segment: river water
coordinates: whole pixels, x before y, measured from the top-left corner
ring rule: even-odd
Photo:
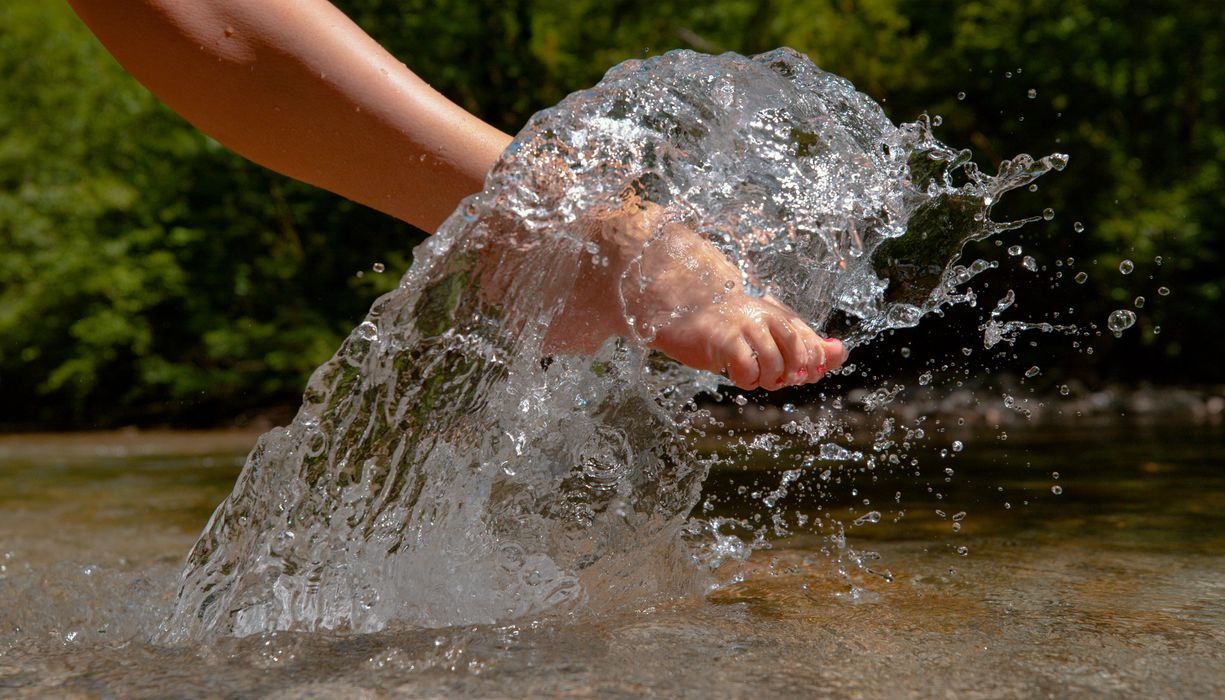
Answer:
[[[846,545],[868,561],[864,570],[824,554],[830,540],[810,535],[770,539],[731,583],[704,596],[675,599],[604,616],[437,629],[392,629],[369,635],[278,633],[166,648],[147,642],[170,606],[182,559],[214,506],[229,490],[254,436],[241,434],[13,437],[0,439],[0,697],[281,697],[288,698],[580,696],[755,697],[1217,697],[1225,693],[1225,430],[1208,425],[1121,424],[1010,429],[1004,442],[995,431],[963,434],[956,477],[929,496],[926,477],[897,476],[852,490],[833,487],[821,507],[850,521],[861,498],[904,492],[905,516],[895,523],[896,511],[847,531]],[[741,485],[777,482],[770,459],[716,468],[703,490],[734,514]],[[819,518],[814,504],[796,509]]]
[[[293,422],[260,436],[148,436],[9,438],[0,451],[0,691],[19,696],[186,697],[676,696],[1221,694],[1224,545],[1220,428],[1123,424],[970,432],[956,416],[905,415],[905,388],[873,361],[871,339],[958,304],[983,307],[982,348],[1004,362],[1021,332],[1099,338],[1097,327],[1018,317],[1012,290],[988,290],[997,260],[959,261],[964,247],[1055,213],[998,223],[990,215],[1000,196],[1068,163],[1066,155],[1012,157],[991,176],[933,136],[929,119],[895,126],[865,94],[785,48],[752,58],[678,52],[613,68],[600,84],[532,117],[485,182],[414,255],[414,265],[312,377]],[[736,312],[787,304],[813,325],[863,347],[841,373],[880,385],[854,401],[826,383],[767,423],[750,420],[755,407],[711,373],[687,369],[646,350],[706,313]],[[935,364],[916,381],[926,387],[935,373],[948,390],[989,371],[979,362]],[[1029,418],[1031,399],[1004,394],[1005,410]],[[780,340],[743,337],[757,357]]]

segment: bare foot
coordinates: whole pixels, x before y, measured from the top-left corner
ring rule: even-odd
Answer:
[[[545,344],[560,351],[592,352],[610,336],[617,335],[638,340],[691,367],[726,374],[738,387],[772,389],[814,382],[846,361],[846,349],[839,340],[821,338],[792,310],[777,300],[750,296],[742,290],[740,270],[702,236],[676,223],[662,224],[662,211],[656,205],[631,203],[620,211],[592,219],[588,238],[601,249],[597,256],[584,256],[579,278],[561,316],[552,323]]]

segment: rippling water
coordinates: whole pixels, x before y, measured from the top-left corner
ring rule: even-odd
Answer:
[[[703,597],[581,620],[392,630],[370,635],[266,634],[174,648],[151,646],[146,640],[168,608],[181,556],[242,465],[242,446],[225,447],[215,438],[137,438],[122,446],[47,440],[0,439],[0,697],[169,697],[264,696],[288,698],[553,696],[591,694],[638,696],[935,696],[986,697],[1081,696],[1217,697],[1225,691],[1225,479],[1222,429],[1183,425],[1099,426],[1012,430],[1005,444],[992,433],[958,435],[966,444],[955,481],[940,500],[924,496],[921,478],[876,484],[879,492],[906,491],[907,518],[852,528],[847,546],[879,555],[872,567],[891,572],[893,580],[832,566],[824,537],[773,538],[750,559],[741,581]],[[715,469],[705,494],[730,494],[777,469],[762,461]],[[844,490],[823,507],[850,513],[860,502]],[[1051,494],[1052,472],[1059,472],[1062,495]],[[958,533],[948,517],[965,510]]]

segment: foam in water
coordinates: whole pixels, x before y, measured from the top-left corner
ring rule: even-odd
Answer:
[[[576,284],[581,263],[601,264],[605,253],[589,236],[590,222],[636,197],[658,209],[661,223],[679,223],[705,236],[736,264],[750,293],[775,295],[814,324],[859,345],[887,329],[914,326],[924,314],[966,297],[958,287],[988,266],[955,264],[963,246],[1024,222],[995,223],[987,216],[1000,195],[1066,163],[1066,156],[1016,157],[988,177],[969,163],[969,153],[936,142],[925,119],[895,127],[873,101],[793,51],[782,49],[751,58],[678,52],[617,66],[598,84],[533,117],[489,175],[483,192],[470,198],[419,249],[399,288],[380,298],[332,359],[314,373],[293,423],[263,436],[189,557],[178,600],[161,636],[167,641],[278,630],[374,631],[396,622],[422,627],[482,623],[530,615],[609,609],[654,597],[702,590],[706,568],[752,547],[713,524],[689,518],[710,464],[687,440],[710,422],[693,398],[719,389],[721,378],[685,368],[643,348],[642,339],[610,340],[591,356],[549,355],[544,340]],[[830,427],[793,421],[791,435],[819,449]]]

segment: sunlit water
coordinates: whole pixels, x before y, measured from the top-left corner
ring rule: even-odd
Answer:
[[[1014,157],[989,176],[933,138],[927,119],[895,127],[873,101],[791,51],[750,58],[679,53],[614,68],[600,85],[534,117],[475,195],[414,256],[414,266],[312,378],[293,423],[265,434],[247,457],[69,459],[52,452],[10,456],[0,568],[4,655],[0,683],[36,694],[51,687],[127,695],[164,693],[176,684],[209,685],[216,692],[351,696],[359,689],[407,694],[641,693],[806,694],[825,686],[843,694],[890,696],[919,689],[995,696],[1079,688],[1103,691],[1215,690],[1220,634],[1221,490],[1208,435],[1180,434],[1181,448],[1136,442],[1136,431],[1014,435],[961,433],[961,419],[907,409],[906,381],[927,391],[951,391],[982,368],[955,358],[901,382],[872,367],[872,339],[955,305],[977,306],[995,260],[961,261],[963,247],[1052,214],[1000,223],[989,216],[1001,195],[1067,163],[1066,156]],[[854,397],[816,392],[765,422],[750,420],[757,406],[712,374],[691,371],[643,349],[660,321],[626,317],[640,338],[608,341],[593,357],[547,352],[546,341],[585,265],[600,267],[608,254],[590,234],[595,223],[634,198],[651,203],[661,220],[700,232],[738,266],[746,289],[779,297],[816,325],[861,347],[847,373],[870,384]],[[1011,318],[1016,297],[1007,289],[988,298],[974,345],[1001,357],[1027,331],[1096,337],[1096,329]],[[1019,421],[1052,406],[1029,395],[978,396],[993,401]],[[180,565],[192,533],[227,490],[241,461],[236,483]],[[1178,665],[1153,663],[1158,654],[1177,655]]]
[[[741,582],[701,598],[575,621],[391,630],[372,635],[268,634],[173,648],[149,645],[146,637],[169,608],[181,557],[242,464],[242,447],[210,436],[158,446],[159,437],[128,440],[126,447],[82,445],[69,452],[63,439],[0,442],[0,697],[522,697],[574,695],[692,697],[1026,697],[1043,696],[1220,697],[1225,687],[1225,479],[1222,428],[1181,425],[1096,425],[1011,432],[1005,443],[992,432],[956,434],[966,443],[955,483],[940,501],[925,497],[921,478],[876,484],[876,491],[907,493],[907,517],[895,525],[888,519],[849,530],[848,547],[880,554],[872,568],[892,571],[893,583],[867,573],[838,574],[825,554],[826,539],[803,536],[770,540],[772,548],[754,554]],[[764,462],[715,469],[705,490],[730,497],[740,484],[778,482],[778,471]],[[859,502],[845,491],[823,507],[848,514]],[[934,511],[967,513],[958,532]],[[1055,471],[1064,493],[1050,493]]]
[[[888,329],[911,327],[925,314],[976,297],[967,284],[992,263],[957,264],[962,246],[1023,224],[994,222],[988,214],[1000,195],[1066,163],[1066,156],[1014,157],[990,177],[969,163],[969,154],[935,141],[926,120],[898,127],[866,96],[793,51],[780,50],[752,58],[678,52],[614,67],[600,84],[534,116],[490,173],[483,192],[470,198],[416,254],[398,289],[384,296],[307,387],[302,408],[289,426],[266,433],[190,555],[177,602],[160,638],[168,642],[278,630],[375,632],[397,621],[423,627],[497,623],[536,616],[596,613],[699,593],[724,578],[715,570],[748,554],[766,534],[805,529],[776,509],[766,523],[693,512],[705,474],[717,459],[696,453],[691,437],[721,429],[692,399],[719,393],[719,379],[650,355],[644,346],[667,319],[634,318],[629,277],[599,294],[618,298],[636,339],[609,341],[593,356],[547,352],[552,325],[577,311],[565,307],[585,278],[579,270],[609,264],[594,229],[631,199],[648,202],[658,214],[655,231],[676,224],[704,235],[738,266],[747,290],[775,295],[817,325],[859,344]],[[874,456],[829,444],[843,429],[837,409],[789,422],[773,440],[754,446],[796,464],[762,503],[769,509],[791,489],[819,487],[800,477],[827,456],[848,469],[890,468],[909,459],[922,428],[881,426]],[[1025,328],[999,324],[993,314],[986,327],[996,342]],[[840,520],[811,519],[813,530],[837,538]]]

